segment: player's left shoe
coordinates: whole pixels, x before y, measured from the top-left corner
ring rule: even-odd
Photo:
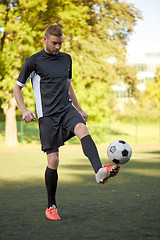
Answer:
[[[120,167],[119,166],[115,164],[115,165],[108,164],[99,169],[97,173],[95,174],[96,180],[99,184],[101,183],[105,184],[103,183],[107,182],[108,179],[117,175],[119,171]]]
[[[55,205],[54,205],[51,207],[46,209],[45,214],[47,219],[48,218],[50,220],[60,220],[61,219],[57,212],[57,209]]]

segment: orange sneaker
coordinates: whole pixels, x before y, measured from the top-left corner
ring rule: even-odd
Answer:
[[[119,171],[120,166],[119,168],[119,166],[115,164],[115,165],[108,164],[99,169],[96,175],[95,174],[96,180],[99,184],[102,183],[104,184],[110,177],[113,177],[117,175]]]
[[[48,209],[48,207],[45,212],[46,218],[48,218],[50,220],[60,220],[61,219],[57,212],[57,209],[55,205],[53,205],[53,206]]]

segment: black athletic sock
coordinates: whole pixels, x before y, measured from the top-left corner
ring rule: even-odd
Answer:
[[[84,137],[81,140],[82,148],[85,155],[86,156],[87,156],[90,161],[95,172],[96,174],[98,171],[102,166],[96,146],[93,140],[90,135],[88,135]]]
[[[52,206],[53,205],[57,206],[56,205],[56,198],[55,200],[57,186],[58,176],[57,169],[54,170],[47,167],[45,173],[45,182],[47,191],[48,199],[48,208]]]

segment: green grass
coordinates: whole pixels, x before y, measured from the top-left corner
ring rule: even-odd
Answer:
[[[160,144],[160,122],[129,122],[111,121],[107,120],[103,124],[98,123],[89,121],[87,125],[91,134],[93,138],[98,145],[103,143],[108,144],[117,139],[122,139],[126,141],[130,144]],[[31,144],[35,146],[40,144],[39,138],[38,121],[27,124],[19,121],[17,122],[18,138],[19,146],[26,146]],[[4,146],[5,136],[5,123],[0,121],[0,147]],[[66,144],[78,144],[80,140],[73,138]]]
[[[106,239],[111,240],[133,240],[137,239],[142,240],[156,240],[160,239],[160,230],[159,232],[160,216],[159,210],[160,204],[160,190],[159,186],[160,180],[160,146],[148,146],[132,146],[133,150],[133,158],[125,165],[121,166],[120,172],[118,176],[109,180],[107,184],[103,185],[98,185],[95,181],[93,171],[87,159],[84,157],[80,146],[66,146],[61,148],[60,153],[59,180],[57,195],[58,209],[62,220],[54,222],[46,219],[44,215],[46,204],[46,194],[44,182],[44,173],[46,165],[46,158],[45,154],[39,151],[39,147],[22,148],[9,150],[5,148],[1,149],[0,153],[1,159],[0,178],[1,201],[1,214],[0,218],[1,224],[1,240],[45,240],[49,239],[62,240],[102,240]],[[106,162],[106,146],[98,146],[99,152],[104,165]]]

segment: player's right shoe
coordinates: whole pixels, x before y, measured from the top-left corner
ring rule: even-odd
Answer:
[[[120,166],[119,168],[119,166],[115,164],[115,165],[108,164],[100,168],[96,174],[95,173],[96,180],[99,184],[101,183],[105,184],[103,183],[107,182],[108,179],[117,175],[119,171]]]
[[[46,209],[45,214],[47,219],[48,218],[50,220],[60,220],[61,219],[57,212],[57,209],[55,205],[54,205],[51,207]]]

